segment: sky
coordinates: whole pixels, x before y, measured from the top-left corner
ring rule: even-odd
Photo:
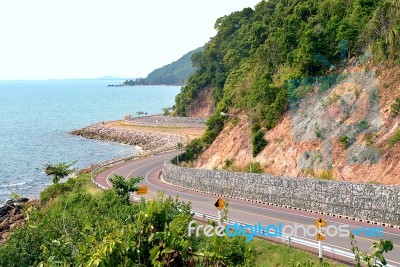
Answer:
[[[260,0],[115,0],[0,0],[0,80],[33,80],[56,79],[93,78],[108,76],[127,78],[144,77],[153,70],[176,60],[186,53],[205,44],[215,34],[214,25],[216,19],[247,7],[254,7]]]

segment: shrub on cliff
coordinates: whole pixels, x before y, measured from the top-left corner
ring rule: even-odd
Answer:
[[[252,153],[253,157],[257,156],[265,147],[268,143],[268,142],[264,137],[264,133],[263,131],[259,129],[252,135]]]
[[[197,158],[199,154],[203,151],[204,145],[204,144],[201,139],[200,139],[196,138],[198,139],[194,139],[186,146],[185,150],[184,159],[187,161],[191,161]]]
[[[91,178],[89,174],[78,175],[77,177],[72,179],[68,179],[65,183],[59,183],[53,184],[45,188],[40,194],[40,199],[42,203],[46,203],[47,202],[51,199],[53,199],[63,194],[64,193],[70,192],[77,188],[81,188],[83,185],[87,184],[87,180]]]

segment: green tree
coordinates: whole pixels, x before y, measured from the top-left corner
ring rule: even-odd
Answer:
[[[389,240],[382,240],[381,238],[379,242],[374,242],[370,248],[366,251],[362,251],[358,248],[357,243],[353,234],[351,234],[350,237],[351,241],[352,251],[354,253],[356,262],[358,267],[362,266],[361,265],[361,260],[365,263],[367,267],[381,267],[386,266],[387,262],[383,254],[393,250],[393,242]],[[379,258],[380,263],[376,262]]]
[[[171,115],[171,112],[173,108],[171,107],[167,107],[162,109],[163,111],[163,115],[165,116],[167,116]]]
[[[113,190],[121,197],[129,200],[129,194],[130,192],[134,192],[138,190],[138,185],[139,181],[143,179],[143,177],[133,177],[126,179],[123,176],[117,175],[115,173],[114,177],[110,178],[110,182],[111,182],[113,186]]]
[[[53,184],[57,184],[61,179],[67,177],[68,175],[73,173],[76,169],[70,167],[76,163],[76,161],[68,165],[66,162],[55,164],[53,164],[49,163],[45,165],[43,170],[47,176],[52,176],[52,180]]]

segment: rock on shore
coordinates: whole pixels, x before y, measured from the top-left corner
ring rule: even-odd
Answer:
[[[97,140],[108,141],[138,146],[145,150],[150,150],[171,147],[177,143],[183,141],[183,137],[175,135],[135,130],[114,128],[105,126],[104,123],[97,123],[84,128],[72,131],[70,134],[83,137],[89,139],[93,139]]]
[[[11,229],[17,226],[22,225],[25,220],[25,214],[22,206],[24,203],[28,203],[28,205],[33,205],[33,202],[26,198],[22,198],[17,200],[8,200],[4,205],[0,206],[0,246],[8,236]]]

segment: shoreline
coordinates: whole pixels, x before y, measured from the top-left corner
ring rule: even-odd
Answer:
[[[90,139],[94,140],[105,141],[134,146],[139,149],[141,153],[158,148],[167,147],[171,147],[171,145],[184,141],[185,137],[173,134],[168,134],[155,131],[146,131],[135,129],[128,129],[113,127],[108,124],[113,122],[99,122],[101,123],[96,123],[83,128],[71,131],[69,134],[82,137],[86,139]]]
[[[76,174],[88,173],[101,166],[111,162],[120,160],[130,156],[135,157],[140,157],[149,153],[165,149],[171,149],[175,147],[177,142],[186,143],[195,138],[199,137],[203,134],[204,130],[197,125],[187,127],[178,127],[169,121],[166,126],[155,123],[151,126],[137,125],[130,122],[118,120],[113,121],[105,121],[92,124],[83,128],[68,132],[68,134],[81,137],[81,138],[113,143],[126,145],[134,148],[136,151],[128,155],[113,157],[109,159],[91,164],[77,169]],[[22,196],[27,197],[31,200],[35,200],[39,199],[40,193],[50,184],[43,184],[41,188],[24,194]],[[136,119],[141,120],[148,118],[152,119],[157,119],[164,116],[159,114],[155,115],[144,116]],[[0,203],[1,208],[10,197],[6,197]],[[173,120],[177,117],[168,117],[169,119]]]

